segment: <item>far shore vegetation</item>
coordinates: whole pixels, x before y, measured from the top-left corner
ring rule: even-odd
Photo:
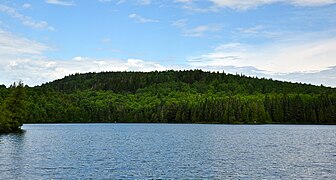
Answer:
[[[34,87],[24,86],[22,82],[15,83],[7,89],[4,85],[0,86],[0,132],[7,132],[19,130],[23,123],[106,123],[110,122],[135,123],[207,123],[230,124],[336,124],[336,88],[278,81],[269,79],[228,74],[224,72],[205,72],[201,70],[195,70],[175,71],[171,70],[159,72],[107,72],[78,74],[70,75],[62,79]]]

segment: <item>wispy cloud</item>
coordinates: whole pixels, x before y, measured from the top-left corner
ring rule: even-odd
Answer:
[[[175,21],[171,24],[171,25],[175,27],[182,28],[186,27],[188,19],[180,19]]]
[[[325,36],[308,34],[299,35],[289,37],[285,37],[281,40],[264,44],[248,44],[234,43],[224,44],[217,47],[212,52],[198,56],[188,58],[191,64],[197,66],[227,66],[231,65],[239,67],[246,66],[252,66],[269,72],[270,73],[284,73],[305,72],[320,71],[336,65],[334,57],[336,57],[336,41],[331,32],[331,34]]]
[[[171,25],[180,29],[181,29],[182,33],[183,36],[190,37],[202,37],[209,33],[213,33],[221,31],[223,27],[221,24],[211,24],[201,25],[190,28],[187,23],[188,23],[188,19],[181,19],[174,21]]]
[[[219,8],[213,5],[209,6],[199,5],[197,2],[199,1],[191,0],[179,0],[174,2],[182,4],[181,8],[191,12],[199,13],[216,12],[217,12]]]
[[[60,0],[46,0],[45,2],[49,4],[51,4],[63,6],[73,6],[75,5],[74,1]]]
[[[327,5],[336,4],[336,0],[238,0],[240,1],[234,0],[206,0],[211,3],[212,3],[212,5],[208,7],[201,7],[194,5],[202,1],[194,0],[175,0],[175,2],[187,4],[183,6],[184,8],[198,12],[202,12],[215,11],[219,8],[229,8],[239,10],[245,10],[253,8],[260,6],[278,3],[279,4],[287,4],[295,6],[322,6]]]
[[[142,5],[147,5],[151,4],[151,0],[138,0],[138,4],[139,3]]]
[[[153,19],[145,18],[137,14],[131,14],[130,13],[129,18],[134,20],[135,22],[140,23],[156,23],[160,21]]]
[[[0,61],[0,74],[5,74],[9,76],[7,77],[0,76],[0,84],[4,84],[9,85],[15,81],[19,80],[23,80],[25,84],[32,86],[55,80],[70,74],[91,72],[114,71],[142,71],[147,72],[156,70],[161,71],[171,69],[179,70],[188,69],[202,69],[206,71],[225,71],[226,73],[237,74],[244,74],[250,76],[264,77],[287,81],[309,83],[317,85],[323,84],[327,86],[331,86],[336,87],[336,67],[331,67],[325,70],[314,72],[303,73],[303,72],[272,74],[252,66],[245,66],[239,67],[231,65],[227,66],[215,65],[217,66],[203,65],[199,66],[183,64],[178,65],[164,66],[159,63],[138,59],[100,59],[77,56],[70,60],[65,60],[29,59],[17,59],[10,61]]]
[[[265,25],[253,25],[255,26],[245,27],[241,27],[234,29],[231,32],[233,38],[234,36],[234,39],[242,39],[244,40],[253,38],[254,41],[259,40],[272,40],[272,41],[280,39],[284,36],[289,33],[287,29],[286,30],[282,30],[279,28],[273,29],[271,28],[275,26]],[[279,26],[281,26],[280,24],[279,22]]]
[[[17,36],[7,31],[0,29],[0,62],[2,60],[1,59],[14,58],[25,57],[28,55],[40,55],[47,50],[51,48],[43,44],[27,38]]]
[[[175,2],[188,3],[190,3],[196,0],[175,0]]]
[[[279,3],[280,0],[242,0],[238,1],[232,0],[208,0],[211,2],[217,7],[225,7],[235,9],[247,9],[252,8],[263,5],[275,3]]]
[[[164,70],[168,69],[159,64],[154,62],[137,59],[128,59],[124,60],[116,59],[98,59],[78,56],[73,58],[72,60],[56,60],[58,61],[49,60],[17,59],[12,61],[0,62],[0,74],[8,74],[8,78],[0,77],[0,84],[4,83],[7,85],[11,84],[11,83],[20,79],[25,83],[32,86],[37,85],[57,79],[62,78],[67,75],[77,73],[95,72],[110,71],[145,71]]]
[[[15,9],[11,7],[4,5],[0,4],[0,12],[4,13],[15,19],[19,20],[23,25],[36,29],[47,29],[51,31],[54,31],[54,27],[50,26],[46,21],[37,21],[32,18],[28,16],[26,16],[20,13]]]
[[[111,43],[111,39],[109,38],[102,38],[101,41],[103,44],[107,44]]]
[[[4,30],[0,30],[0,74],[6,74],[6,76],[0,76],[0,84],[4,84],[8,85],[20,79],[30,86],[37,85],[63,77],[67,75],[77,73],[109,71],[148,71],[174,69],[199,69],[215,71],[224,71],[228,73],[241,73],[252,76],[264,77],[290,81],[304,82],[318,85],[322,83],[328,86],[332,86],[336,87],[336,73],[335,61],[329,57],[335,57],[336,39],[316,41],[308,44],[294,45],[273,45],[267,48],[263,47],[252,48],[240,43],[235,43],[223,44],[216,47],[212,53],[192,58],[190,58],[188,64],[184,64],[165,66],[157,62],[140,59],[124,59],[102,58],[94,58],[79,56],[66,60],[53,60],[43,57],[43,54],[51,48],[46,45],[33,40],[18,36]],[[267,61],[279,63],[272,67],[279,67],[280,71],[267,69]],[[320,67],[315,64],[323,65],[327,68],[323,68],[314,69],[313,66]],[[317,70],[314,72],[300,72],[306,70]],[[262,50],[265,52],[262,56],[257,53]],[[294,68],[287,71],[280,68]],[[279,51],[272,51],[272,49],[277,49],[281,47]],[[260,61],[260,64],[265,66],[257,66]]]
[[[0,84],[2,83],[9,84],[20,79],[24,79],[25,76],[29,76],[29,73],[38,73],[34,72],[24,71],[30,69],[25,69],[26,67],[22,64],[26,63],[32,59],[40,59],[44,52],[50,49],[49,47],[43,44],[33,40],[18,36],[17,36],[10,32],[0,29],[0,74],[7,76],[0,76]],[[21,65],[22,71],[14,71],[12,70]],[[18,62],[24,62],[21,64]]]
[[[153,2],[150,0],[97,0],[100,2],[104,3],[111,2],[115,2],[117,4],[122,4],[128,2],[130,2],[135,5],[140,5],[144,6],[149,5]]]
[[[336,66],[331,66],[333,67],[330,67],[325,70],[314,72],[309,72],[303,73],[305,72],[299,72],[283,74],[274,74],[270,76],[268,75],[269,77],[274,77],[272,78],[282,80],[296,82],[301,82],[309,84],[319,85],[322,84],[326,86],[329,86],[336,87]],[[267,75],[265,76],[266,78],[267,76]]]
[[[4,84],[9,85],[15,81],[22,80],[29,85],[36,85],[64,77],[64,76],[78,72],[82,73],[89,72],[114,71],[144,71],[165,70],[166,68],[158,63],[151,61],[147,61],[139,59],[124,59],[102,58],[92,58],[80,56],[77,56],[71,59],[61,60],[54,60],[44,57],[45,52],[51,49],[50,47],[44,44],[28,38],[18,36],[10,32],[0,29],[0,73],[7,76],[0,76],[0,84]]]
[[[102,3],[111,2],[113,0],[97,0]]]
[[[203,25],[197,26],[193,28],[189,29],[187,28],[183,28],[183,36],[194,37],[201,37],[205,35],[207,33],[219,32],[222,28],[222,26],[218,24],[211,24],[207,25]]]
[[[25,9],[29,9],[32,8],[32,5],[28,3],[25,3],[21,6]]]
[[[256,25],[256,26],[244,28],[238,28],[237,30],[241,33],[250,35],[257,34],[261,34],[262,32],[265,28],[264,26],[260,25]]]

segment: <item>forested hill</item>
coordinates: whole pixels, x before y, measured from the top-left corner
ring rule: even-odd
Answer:
[[[223,72],[205,72],[201,70],[177,71],[170,70],[161,72],[113,72],[91,73],[70,75],[62,79],[58,80],[42,85],[42,88],[52,89],[62,92],[70,92],[88,90],[108,90],[117,93],[135,93],[140,89],[146,88],[152,86],[169,87],[172,82],[175,86],[172,90],[179,90],[177,84],[181,86],[187,86],[198,93],[215,92],[221,92],[230,95],[238,94],[275,93],[334,93],[336,92],[336,88],[328,88],[298,83],[285,82],[262,78],[260,79],[256,77],[249,77],[242,75],[238,75],[227,74]]]
[[[110,72],[77,74],[68,76],[62,79],[31,88],[25,86],[26,94],[26,113],[21,118],[24,123],[70,123],[93,122],[130,122],[153,123],[205,123],[244,124],[265,124],[270,123],[293,124],[336,124],[336,89],[334,88],[295,83],[284,82],[216,72],[204,72],[200,70],[184,71],[144,72]],[[7,110],[1,107],[6,107],[8,96],[13,90],[9,88],[0,87],[0,117]]]

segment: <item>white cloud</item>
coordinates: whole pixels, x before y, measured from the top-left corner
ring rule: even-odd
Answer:
[[[186,10],[191,12],[202,13],[213,12],[217,12],[219,8],[215,6],[211,5],[212,6],[203,6],[196,4],[198,3],[193,3],[193,1],[191,1],[185,2],[187,3],[181,1],[181,2],[183,5],[181,7]]]
[[[5,62],[0,60],[0,74],[6,74],[6,77],[0,75],[0,84],[9,85],[15,81],[23,80],[25,84],[32,86],[62,78],[70,74],[91,72],[114,71],[142,71],[147,72],[156,70],[161,71],[171,69],[179,70],[188,69],[199,69],[222,72],[223,70],[227,73],[238,74],[242,73],[246,75],[270,78],[288,81],[309,83],[317,85],[324,84],[324,85],[336,87],[336,67],[331,68],[319,72],[305,73],[269,74],[266,72],[251,66],[238,67],[234,66],[206,66],[178,65],[166,67],[154,62],[137,59],[128,59],[124,60],[116,59],[97,59],[77,56],[70,60],[56,60],[58,61],[47,60],[19,59]]]
[[[155,62],[148,61],[137,59],[128,59],[124,60],[120,59],[107,58],[101,59],[77,56],[69,60],[53,60],[43,57],[43,54],[51,48],[48,46],[36,41],[15,35],[14,34],[0,29],[0,75],[0,84],[4,84],[9,85],[15,81],[22,80],[27,84],[33,86],[60,78],[61,78],[67,75],[77,73],[109,71],[142,71],[165,70],[165,67]]]
[[[139,3],[142,5],[147,5],[151,4],[151,0],[138,0],[138,4]]]
[[[282,0],[242,0],[238,1],[232,0],[208,0],[217,6],[218,7],[226,7],[234,9],[247,9],[256,7],[262,5],[270,4],[275,3],[277,3]]]
[[[175,0],[175,2],[186,3],[190,3],[194,1],[195,0]]]
[[[25,9],[29,9],[32,8],[32,5],[28,3],[25,3],[21,6]]]
[[[298,37],[290,37],[293,39],[283,37],[283,40],[265,44],[260,44],[250,45],[237,43],[225,44],[216,47],[212,52],[198,56],[188,58],[190,63],[195,66],[227,66],[231,65],[239,67],[248,66],[252,66],[262,70],[268,71],[270,73],[286,73],[305,72],[320,71],[336,65],[335,56],[336,58],[336,39],[332,36],[321,37],[321,36],[314,37],[311,35],[295,35]]]
[[[336,1],[334,0],[284,0],[285,3],[294,4],[292,5],[307,6],[321,6],[333,4],[336,4]]]
[[[17,36],[9,32],[0,29],[0,62],[2,60],[1,59],[10,58],[15,58],[30,55],[40,55],[45,51],[49,49],[49,47],[43,44],[30,39],[25,38]]]
[[[182,28],[186,27],[187,24],[186,24],[188,20],[189,19],[180,19],[175,21],[170,25],[177,27]]]
[[[209,33],[213,33],[221,31],[223,27],[221,24],[212,24],[200,25],[195,27],[189,28],[187,24],[188,20],[189,19],[180,19],[173,22],[172,22],[171,26],[177,27],[177,28],[181,29],[182,33],[183,36],[192,37],[201,37]]]
[[[4,84],[8,85],[15,81],[22,79],[26,85],[27,84],[31,86],[40,84],[64,77],[65,76],[70,74],[90,72],[113,71],[145,71],[164,70],[168,69],[158,63],[136,59],[129,59],[125,60],[115,59],[97,59],[77,56],[70,60],[59,60],[55,61],[51,60],[43,60],[23,59],[19,59],[11,61],[0,62],[1,67],[0,72],[2,74],[6,74],[6,77],[0,77],[0,84],[4,83]]]
[[[328,86],[332,86],[336,87],[336,67],[325,68],[336,64],[335,60],[330,57],[336,57],[336,39],[323,39],[308,43],[303,43],[300,45],[293,43],[289,45],[280,44],[276,44],[269,47],[266,46],[254,48],[238,43],[225,44],[215,47],[214,52],[194,58],[187,64],[165,66],[156,62],[137,59],[89,58],[90,57],[77,56],[69,60],[51,60],[43,57],[43,53],[51,48],[41,43],[0,30],[0,73],[7,76],[0,76],[0,84],[4,84],[9,85],[15,81],[22,80],[27,84],[31,86],[37,85],[58,79],[70,74],[79,73],[109,71],[147,71],[174,69],[199,69],[215,71],[224,71],[228,73],[242,73],[247,75],[271,78],[290,81],[310,83],[318,85],[322,83]],[[268,69],[269,62],[278,64]],[[315,70],[317,72],[298,72],[298,71]],[[319,58],[317,62],[315,58]],[[275,68],[274,72],[272,68]]]
[[[89,59],[87,57],[77,56],[71,59],[74,61],[81,61]]]
[[[334,57],[336,57],[336,39],[334,38],[332,39],[326,39],[318,40],[311,42],[306,42],[303,44],[293,44],[289,46],[282,44],[278,45],[278,47],[272,47],[275,49],[268,49],[269,55],[268,53],[269,58],[273,60],[269,63],[264,65],[258,65],[270,71],[286,72],[305,71],[316,71],[323,70],[331,66],[336,65],[336,61],[335,61]]]
[[[201,37],[205,35],[207,33],[212,33],[220,31],[222,28],[222,26],[218,24],[211,24],[207,25],[203,25],[197,26],[193,28],[189,29],[184,27],[182,29],[183,32],[183,36],[194,37]]]
[[[285,81],[300,82],[317,85],[324,84],[322,85],[336,87],[336,66],[333,67],[331,67],[325,70],[315,72],[305,73],[293,73],[281,74],[277,74],[271,75],[274,79],[285,80]],[[270,77],[271,76],[269,74],[268,77]]]
[[[11,7],[4,5],[0,4],[0,12],[4,13],[15,19],[19,20],[23,25],[33,28],[38,29],[47,29],[53,31],[54,29],[53,27],[49,25],[46,21],[37,21],[28,16],[26,16],[20,13],[15,9]]]
[[[233,9],[244,10],[258,7],[264,5],[277,3],[286,4],[297,6],[322,6],[327,5],[336,4],[336,0],[238,0],[207,0],[207,1],[212,3],[215,8],[229,8]],[[199,2],[201,1],[193,0],[175,0],[175,2],[184,3],[190,4]],[[207,10],[207,8],[195,8],[195,6],[186,6],[189,7],[194,7],[192,8],[188,8],[191,10],[195,10],[199,11],[203,9],[203,10]]]
[[[134,20],[135,22],[140,23],[156,23],[160,21],[153,19],[145,18],[137,14],[131,14],[130,13],[129,18]]]
[[[44,74],[40,71],[33,72],[35,71],[29,71],[35,68],[38,63],[31,67],[32,69],[28,68],[27,63],[29,64],[32,60],[30,59],[40,59],[44,52],[50,49],[49,47],[43,44],[27,38],[17,36],[9,32],[0,29],[0,74],[3,76],[0,76],[0,84],[4,83],[4,84],[8,85],[15,81],[22,79],[23,81],[27,77],[29,77],[31,73],[36,75],[35,79],[39,79],[38,73]],[[15,69],[20,69],[18,71]]]
[[[263,29],[264,29],[264,26],[260,25],[257,25],[252,27],[246,28],[238,28],[237,30],[241,33],[250,35],[257,34],[261,34]]]
[[[59,5],[64,6],[73,6],[76,4],[72,1],[60,0],[46,0],[45,2],[49,4]]]
[[[102,3],[106,3],[114,1],[117,3],[115,4],[120,4],[128,2],[130,2],[135,5],[139,5],[146,6],[144,5],[149,5],[153,2],[150,0],[97,0]]]
[[[53,60],[43,57],[43,54],[50,49],[47,45],[27,38],[21,37],[0,29],[0,75],[0,84],[4,84],[8,85],[21,79],[27,84],[31,86],[58,79],[70,74],[78,73],[109,71],[148,71],[174,69],[192,69],[215,70],[233,73],[243,73],[249,75],[256,75],[259,77],[270,77],[283,80],[310,83],[318,85],[322,83],[328,86],[332,86],[336,87],[336,61],[332,58],[336,56],[336,39],[331,36],[307,38],[307,35],[289,40],[290,38],[272,44],[252,46],[239,43],[230,43],[217,46],[212,52],[202,55],[190,58],[188,64],[165,66],[157,62],[138,59],[88,58],[90,57],[77,56],[68,60]]]

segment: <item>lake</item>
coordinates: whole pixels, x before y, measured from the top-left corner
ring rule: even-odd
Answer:
[[[208,125],[196,124],[192,125],[186,124],[32,124],[23,126],[24,132],[19,134],[0,135],[0,179],[76,179],[80,178],[107,179],[322,179],[336,179],[336,126],[288,125]]]

